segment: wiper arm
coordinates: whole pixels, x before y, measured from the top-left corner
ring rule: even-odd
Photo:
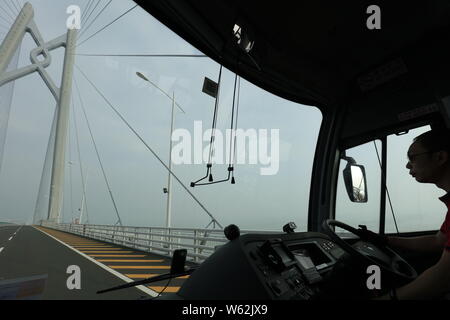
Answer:
[[[186,272],[176,273],[170,273],[161,275],[154,277],[129,283],[111,288],[103,290],[98,291],[97,294],[102,294],[108,292],[124,289],[147,284],[168,279],[175,278],[192,274],[197,268],[192,268],[185,271]]]

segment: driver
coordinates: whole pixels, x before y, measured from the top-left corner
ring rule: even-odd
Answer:
[[[440,259],[436,264],[425,271],[412,282],[400,288],[391,290],[390,294],[383,296],[382,299],[406,300],[423,299],[428,299],[441,297],[450,292],[450,130],[446,129],[428,131],[427,132],[415,138],[408,151],[408,162],[406,166],[413,178],[420,183],[433,183],[439,188],[444,190],[448,193],[439,199],[447,206],[448,211],[444,222],[436,235],[426,236],[411,238],[389,237],[385,238],[387,244],[393,247],[419,251],[423,252],[428,251],[435,251],[439,250],[442,254]]]

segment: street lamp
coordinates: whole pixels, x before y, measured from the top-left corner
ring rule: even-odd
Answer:
[[[85,178],[81,177],[82,183],[82,193],[81,206],[82,207],[78,208],[79,213],[79,217],[78,218],[79,224],[82,224],[83,213],[84,213],[86,205],[86,192],[88,177],[89,171],[89,167],[87,167]],[[68,163],[70,166],[70,170],[72,170],[72,166],[77,164],[73,161],[69,161]],[[74,216],[73,211],[73,204],[72,207],[72,216]]]
[[[84,181],[83,188],[83,194],[81,204],[81,208],[79,209],[80,213],[79,218],[79,224],[82,224],[82,220],[84,211],[86,206],[86,192],[88,177],[89,172],[89,168],[88,168],[86,173],[86,177]],[[88,224],[88,221],[86,221],[86,224]]]
[[[185,114],[185,112],[181,106],[177,103],[174,101],[174,97],[172,97],[158,86],[146,77],[146,76],[139,72],[136,72],[136,75],[145,81],[149,83],[156,88],[162,93],[170,99],[182,112],[183,113]]]
[[[169,140],[169,166],[168,183],[168,187],[164,189],[164,193],[168,193],[167,202],[166,223],[166,227],[169,228],[171,227],[171,209],[172,191],[171,187],[172,183],[172,174],[171,176],[172,168],[172,137],[174,126],[174,119],[175,113],[174,115],[175,104],[184,114],[185,112],[175,101],[175,94],[171,97],[164,91],[146,77],[146,76],[139,72],[136,72],[136,75],[153,86],[155,87],[172,101],[171,120],[171,124]]]

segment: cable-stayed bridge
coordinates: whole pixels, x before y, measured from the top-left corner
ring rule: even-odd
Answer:
[[[14,91],[14,81],[32,74],[37,73],[54,98],[56,105],[36,204],[31,226],[19,221],[1,219],[0,230],[0,298],[95,299],[134,299],[142,297],[154,297],[163,292],[176,292],[188,276],[114,293],[96,295],[98,290],[133,281],[167,273],[171,264],[171,257],[175,250],[183,248],[188,250],[188,264],[198,264],[208,257],[216,247],[226,242],[220,223],[178,177],[162,159],[145,141],[108,98],[89,77],[83,69],[76,64],[76,47],[96,36],[136,7],[132,8],[80,42],[93,23],[109,5],[110,1],[96,15],[92,14],[101,2],[89,1],[81,19],[86,27],[80,31],[75,28],[68,29],[67,33],[49,41],[43,37],[38,26],[34,21],[34,10],[30,3],[23,4],[20,0],[6,0],[0,8],[3,41],[0,50],[0,168],[8,125],[8,119]],[[166,193],[170,196],[172,180],[179,185],[211,220],[206,227],[195,229],[172,228],[170,222],[170,197],[168,197],[166,228],[140,227],[129,227],[123,224],[121,213],[116,203],[114,192],[103,165],[104,159],[99,151],[85,107],[79,80],[86,82],[141,142],[161,165],[161,169],[168,172],[168,189]],[[94,213],[89,211],[86,199],[86,187],[90,170],[83,165],[78,145],[78,155],[83,191],[83,199],[77,219],[70,224],[65,224],[61,221],[65,175],[65,170],[68,163],[66,155],[71,108],[75,108],[74,100],[79,100],[79,111],[84,117],[114,212],[116,223],[110,226],[90,225],[89,220]],[[59,88],[46,69],[52,64],[52,51],[64,48],[63,74]],[[26,34],[30,34],[37,46],[30,52],[30,64],[19,68],[18,63],[22,42]],[[77,273],[73,266],[79,267],[82,285],[76,287],[76,278],[72,279]],[[172,96],[172,107],[180,106]],[[75,284],[75,288],[71,288],[70,280]]]

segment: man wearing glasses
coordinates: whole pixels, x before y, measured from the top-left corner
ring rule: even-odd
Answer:
[[[384,243],[392,247],[424,252],[428,251],[437,251],[442,252],[439,262],[425,271],[413,281],[405,286],[391,291],[389,295],[382,297],[382,299],[405,300],[428,299],[441,297],[450,292],[450,130],[446,129],[429,131],[415,138],[413,143],[408,150],[408,162],[406,166],[411,176],[419,183],[433,183],[439,188],[444,190],[448,193],[439,199],[447,206],[448,211],[444,222],[436,235],[426,236],[411,238],[389,237],[384,237]]]

